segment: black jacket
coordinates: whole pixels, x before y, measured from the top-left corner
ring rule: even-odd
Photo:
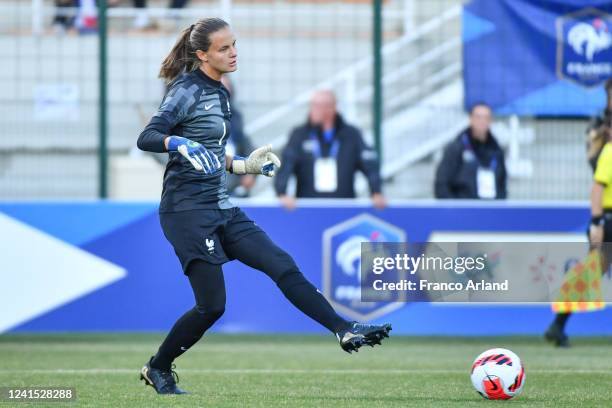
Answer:
[[[190,162],[177,151],[168,152],[169,158],[164,175],[163,188],[159,211],[162,213],[201,209],[228,209],[234,206],[229,200],[229,196],[227,192],[225,162],[225,148],[231,128],[231,109],[229,92],[220,82],[209,77],[200,69],[182,74],[171,84],[158,110],[138,138],[137,145],[141,150],[159,153],[165,152],[164,141],[167,136],[180,136],[201,144],[211,153],[216,155],[221,165],[214,173],[209,174],[196,170]]]
[[[442,159],[437,168],[435,180],[435,198],[478,199],[477,180],[477,172],[479,165],[494,170],[496,183],[496,199],[503,199],[507,198],[506,184],[507,180],[503,150],[490,132],[485,143],[478,142],[472,137],[469,128],[462,132],[458,137],[446,146]]]
[[[329,157],[331,145],[323,141],[322,130],[308,123],[293,129],[288,143],[283,150],[282,159],[282,165],[275,178],[275,190],[278,195],[286,194],[287,183],[291,175],[295,173],[297,180],[297,189],[296,196],[300,198],[355,198],[354,177],[357,170],[362,171],[367,177],[371,193],[379,193],[381,189],[381,180],[376,152],[366,145],[358,129],[344,122],[341,116],[337,114],[335,126],[335,138],[339,143],[337,158],[337,190],[333,192],[316,192],[314,185],[314,166],[315,158],[313,152],[307,147],[313,143],[311,135],[315,134],[321,149],[321,157]]]

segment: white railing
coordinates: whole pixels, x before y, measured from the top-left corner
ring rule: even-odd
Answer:
[[[411,100],[412,100],[418,96],[423,87],[428,88],[432,88],[456,78],[461,73],[462,67],[461,62],[454,62],[435,73],[430,75],[417,85],[412,86],[388,99],[385,100],[385,107],[391,110],[395,110],[406,105]]]
[[[461,39],[457,37],[450,39],[413,60],[399,67],[394,71],[382,77],[382,86],[389,86],[396,82],[396,81],[404,79],[406,75],[417,70],[420,66],[433,61],[437,58],[443,56],[451,50],[460,46],[461,44]],[[373,93],[373,86],[368,84],[357,96],[357,100],[364,100],[371,97]]]
[[[370,55],[354,63],[342,70],[332,77],[315,85],[309,89],[299,94],[281,106],[248,123],[245,130],[249,134],[253,134],[271,125],[307,105],[314,91],[321,89],[344,89],[343,94],[337,95],[343,111],[348,121],[355,121],[357,114],[357,107],[360,101],[367,100],[373,91],[371,85],[366,85],[367,89],[357,92],[358,86],[357,79],[359,74],[371,68],[374,59]],[[381,51],[383,58],[391,56],[405,47],[418,41],[427,35],[444,26],[448,22],[461,16],[461,6],[457,5],[394,41],[384,45]],[[459,38],[454,38],[434,48],[411,62],[400,67],[397,72],[388,73],[383,78],[383,84],[387,85],[399,79],[405,74],[441,56],[451,48],[460,46],[461,42]],[[272,144],[276,146],[283,143],[286,135],[280,135],[272,139]]]

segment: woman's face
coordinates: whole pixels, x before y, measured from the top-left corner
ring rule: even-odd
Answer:
[[[207,63],[216,71],[221,74],[237,71],[237,53],[235,36],[229,27],[226,27],[217,31],[210,35],[211,44],[207,52],[203,53],[200,59]]]
[[[476,139],[484,142],[487,138],[492,119],[491,111],[489,107],[483,105],[479,105],[474,107],[470,116],[470,125],[472,132],[472,134]]]

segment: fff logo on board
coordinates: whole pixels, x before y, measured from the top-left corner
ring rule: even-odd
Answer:
[[[361,242],[406,242],[406,235],[403,230],[387,222],[369,214],[364,213],[329,228],[323,232],[323,293],[337,310],[354,319],[366,321],[380,317],[403,306],[402,299],[398,298],[403,294],[392,294],[393,297],[383,302],[361,302]]]
[[[597,86],[612,76],[612,15],[594,8],[586,8],[576,12],[564,15],[557,19],[557,74],[559,78],[566,79],[587,87]]]

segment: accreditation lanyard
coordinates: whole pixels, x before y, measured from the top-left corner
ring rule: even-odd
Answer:
[[[316,132],[312,131],[310,135],[312,142],[312,153],[315,159],[319,159],[322,158],[322,144],[317,136]],[[336,159],[339,151],[340,144],[335,135],[335,131],[333,128],[331,131],[331,137],[332,143],[331,147],[329,151],[329,157],[335,159]]]
[[[495,176],[495,172],[497,165],[497,158],[493,157],[488,167],[483,166],[476,155],[473,147],[467,135],[463,134],[462,139],[464,147],[464,152],[467,152],[478,164],[476,175],[476,186],[477,190],[476,192],[479,198],[484,199],[495,199],[497,195],[497,189]]]
[[[314,190],[320,193],[331,193],[337,191],[338,186],[337,177],[337,162],[336,158],[339,150],[339,142],[335,137],[335,131],[332,129],[331,134],[332,143],[330,148],[328,157],[322,157],[322,145],[315,132],[312,132],[310,136],[312,141],[312,152],[314,159]]]
[[[463,147],[464,145],[464,151],[465,151],[469,152],[478,163],[479,167],[486,167],[488,166],[483,166],[481,162],[479,160],[469,139],[468,135],[464,133],[462,137]],[[493,157],[488,167],[491,171],[495,172],[497,165],[497,158]]]

